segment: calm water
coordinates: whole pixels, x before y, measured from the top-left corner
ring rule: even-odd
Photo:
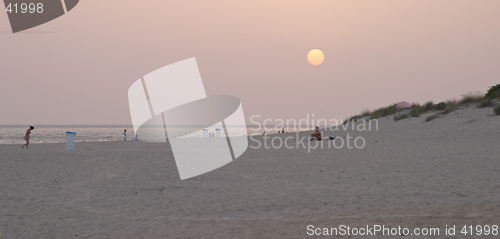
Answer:
[[[35,129],[32,131],[31,136],[30,143],[59,143],[66,142],[66,137],[65,132],[68,131],[76,132],[75,142],[92,142],[115,141],[119,141],[123,140],[123,130],[127,128],[127,139],[131,140],[135,137],[133,128],[130,126],[42,126],[35,126]],[[24,135],[29,126],[0,126],[0,144],[24,144]],[[277,131],[273,128],[264,129],[253,126],[242,127],[244,126],[233,129],[241,136],[254,135],[261,135],[265,130],[268,134],[273,133]],[[188,137],[202,137],[203,133],[202,130],[196,130]],[[208,128],[208,133],[215,133],[215,128]]]
[[[67,141],[65,133],[67,131],[77,132],[75,139],[76,142],[81,142],[85,141],[89,142],[114,141],[123,140],[122,132],[126,128],[131,131],[129,135],[133,135],[133,130],[131,127],[117,126],[35,126],[35,128],[32,132],[30,138],[30,143],[59,143]],[[30,127],[24,126],[0,126],[0,144],[20,144],[24,143],[24,137],[26,130]]]

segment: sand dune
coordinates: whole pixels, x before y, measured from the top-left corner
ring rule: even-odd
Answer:
[[[434,227],[500,224],[500,116],[492,116],[491,109],[479,109],[468,107],[424,124],[425,116],[394,122],[391,117],[379,118],[379,130],[367,132],[351,131],[323,132],[325,136],[345,136],[362,137],[367,141],[364,149],[350,149],[320,148],[308,150],[303,148],[255,149],[264,139],[260,136],[251,138],[249,149],[236,161],[209,173],[186,180],[180,181],[169,145],[136,141],[96,143],[77,143],[75,152],[66,152],[63,144],[33,144],[28,151],[20,149],[20,145],[0,145],[0,230],[2,238],[308,238],[306,226],[333,227],[341,224],[357,227],[378,224],[390,227]],[[268,137],[306,137],[310,131],[297,134],[277,134]],[[371,238],[387,238],[387,236],[372,236]],[[471,238],[469,235],[453,238]]]

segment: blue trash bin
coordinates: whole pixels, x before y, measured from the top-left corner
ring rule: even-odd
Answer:
[[[74,150],[74,138],[77,133],[68,131],[66,133],[67,140],[66,145],[66,150]]]

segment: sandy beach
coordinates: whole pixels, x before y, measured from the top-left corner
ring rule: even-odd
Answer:
[[[362,136],[367,140],[364,149],[319,148],[310,150],[299,147],[275,149],[255,148],[258,142],[263,143],[263,136],[251,137],[250,146],[242,156],[228,165],[203,175],[186,180],[180,180],[169,145],[136,141],[92,143],[77,143],[75,151],[65,151],[65,144],[31,144],[29,150],[21,150],[19,145],[0,145],[0,230],[2,238],[308,238],[307,225],[330,228],[345,225],[356,227],[379,224],[389,227],[437,227],[442,229],[441,236],[424,237],[408,236],[404,238],[443,238],[445,226],[484,225],[500,224],[500,130],[500,116],[493,116],[491,108],[481,109],[468,107],[424,124],[425,116],[396,121],[390,116],[379,119],[379,131],[361,132],[351,130],[336,132],[323,131],[324,136]],[[272,135],[268,137],[306,137],[310,132]],[[316,238],[343,238],[340,236],[320,236]],[[451,238],[473,238],[468,236],[459,235]],[[368,238],[389,238],[379,235]]]

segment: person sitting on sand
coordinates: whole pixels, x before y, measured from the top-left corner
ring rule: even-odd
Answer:
[[[30,136],[31,132],[34,128],[35,127],[31,126],[30,127],[26,132],[24,139],[26,140],[26,143],[22,146],[22,150],[26,145],[26,149],[28,149]]]
[[[322,139],[322,135],[320,131],[319,132],[319,127],[316,127],[316,129],[314,133],[310,135],[312,136],[311,137],[310,141],[315,141],[313,140],[321,141]]]

